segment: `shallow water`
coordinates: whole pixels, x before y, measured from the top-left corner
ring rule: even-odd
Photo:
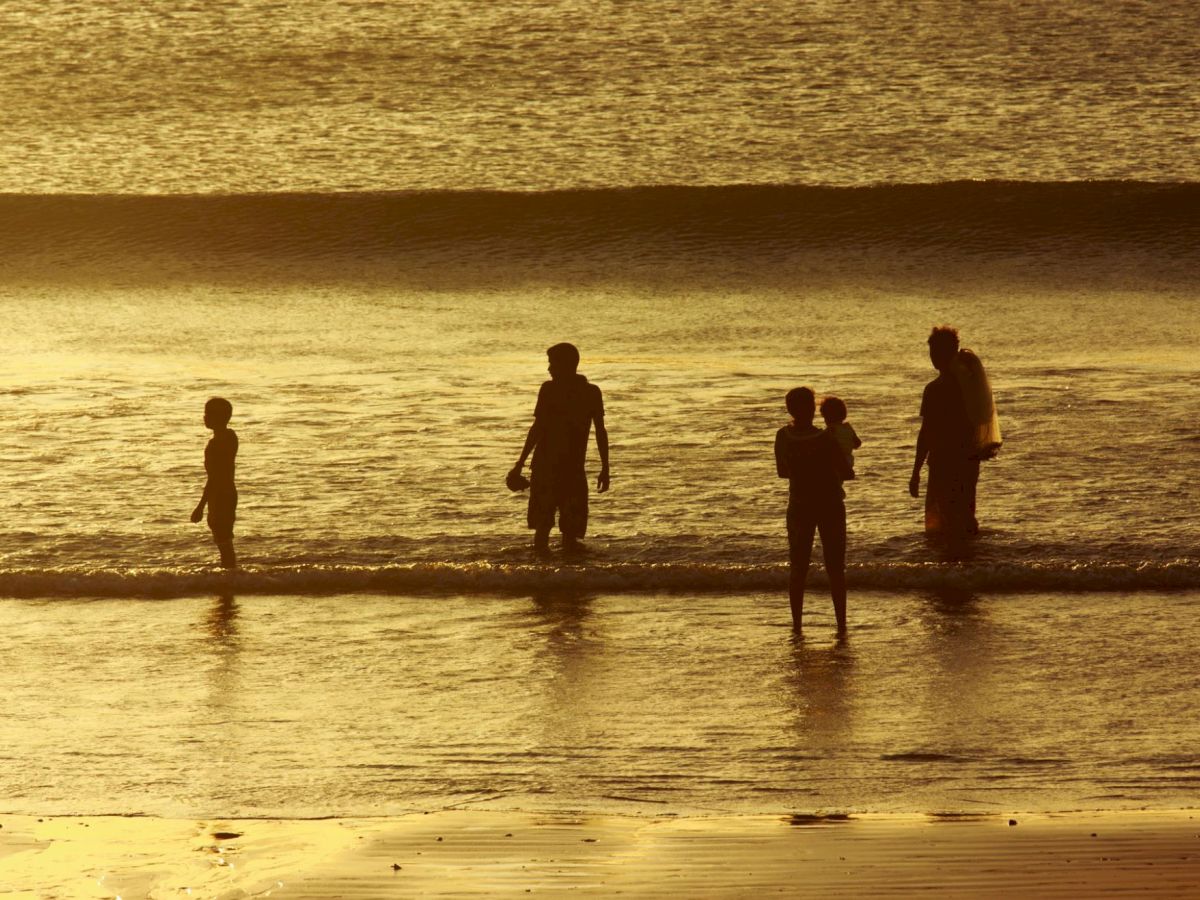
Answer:
[[[830,250],[807,268],[789,263],[766,282],[735,272],[738,254],[723,259],[727,285],[571,284],[557,269],[534,284],[483,283],[424,289],[375,274],[363,281],[347,276],[345,256],[328,265],[330,283],[305,285],[251,280],[114,284],[121,270],[109,269],[102,285],[12,283],[0,286],[0,307],[14,337],[0,367],[7,427],[0,435],[0,494],[7,510],[0,531],[0,577],[5,593],[144,593],[138,584],[71,581],[87,573],[135,568],[150,576],[193,572],[215,558],[205,530],[186,521],[203,484],[203,403],[213,393],[230,397],[240,441],[238,542],[243,562],[253,571],[277,572],[315,565],[344,567],[527,562],[523,495],[508,494],[502,482],[523,441],[550,343],[570,337],[583,349],[583,371],[605,390],[613,463],[613,490],[594,499],[589,537],[599,565],[776,565],[784,561],[782,518],[787,489],[773,471],[772,439],[786,419],[782,395],[798,383],[841,396],[864,443],[848,493],[852,561],[880,572],[859,585],[924,587],[905,567],[938,559],[921,536],[921,504],[905,494],[922,388],[932,376],[924,340],[934,322],[956,322],[990,369],[1007,443],[998,460],[985,465],[980,488],[980,565],[1026,567],[1002,584],[1019,589],[1193,586],[1200,584],[1194,537],[1200,404],[1195,285],[1182,270],[1159,282],[1095,273],[1061,251],[1034,282],[988,272],[995,259],[947,255],[949,268],[905,277],[883,263],[846,272],[847,251]],[[362,590],[363,578],[349,576],[324,590]],[[1104,566],[1147,578],[1106,580]],[[1154,257],[1153,271],[1171,271],[1169,254]],[[671,587],[646,575],[634,588]],[[277,591],[307,590],[294,580]]]
[[[100,600],[0,601],[5,764],[0,770],[3,812],[253,816],[378,815],[464,802],[516,807],[600,806],[652,813],[665,808],[766,812],[823,810],[984,811],[1187,806],[1195,801],[1200,685],[1189,662],[1198,650],[1194,594],[988,595],[853,594],[850,637],[835,644],[827,596],[811,597],[807,634],[793,643],[783,595],[450,597],[360,596],[200,598],[166,601]]]

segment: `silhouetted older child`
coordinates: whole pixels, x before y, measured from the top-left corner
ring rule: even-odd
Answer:
[[[794,629],[801,630],[806,582],[815,534],[819,532],[839,635],[845,635],[847,627],[845,567],[846,549],[846,513],[842,483],[847,474],[842,453],[829,432],[817,429],[813,423],[816,407],[814,392],[806,386],[790,390],[784,399],[793,422],[777,431],[774,448],[778,476],[789,480],[789,500],[786,517],[790,564],[789,593]]]
[[[215,397],[206,402],[203,423],[214,432],[206,447],[204,456],[207,481],[201,498],[191,517],[192,522],[198,523],[203,516],[207,505],[207,522],[220,553],[221,567],[228,569],[236,568],[236,557],[233,545],[233,533],[238,497],[234,479],[238,440],[236,433],[228,427],[232,412],[231,403],[223,398]]]
[[[604,406],[600,389],[578,373],[579,351],[570,343],[560,343],[548,348],[550,381],[544,382],[540,389],[532,423],[517,463],[509,474],[510,484],[519,482],[526,458],[533,452],[527,523],[535,532],[534,549],[543,554],[549,547],[549,535],[557,514],[565,551],[580,550],[579,539],[585,535],[588,517],[588,485],[585,467],[590,430],[594,422],[601,467],[596,487],[600,493],[607,491],[610,483],[607,433],[604,422]]]
[[[852,425],[845,421],[847,414],[846,404],[839,397],[827,396],[822,400],[819,409],[826,426],[825,429],[835,441],[845,457],[849,473],[847,477],[852,480],[855,476],[853,471],[854,463],[853,452],[863,445]]]

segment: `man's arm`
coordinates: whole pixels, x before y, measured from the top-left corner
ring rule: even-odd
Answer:
[[[541,432],[541,423],[536,417],[528,431],[526,439],[518,460],[512,470],[519,475],[529,455],[536,445]]]
[[[594,419],[596,440],[601,462],[601,470],[598,477],[597,484],[598,492],[603,493],[607,491],[610,485],[609,462],[609,444],[607,432],[602,414]]]

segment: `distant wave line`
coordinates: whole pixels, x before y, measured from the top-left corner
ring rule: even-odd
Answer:
[[[465,257],[495,263],[556,263],[607,255],[636,260],[749,256],[782,258],[798,251],[871,248],[985,254],[1082,251],[1093,253],[1112,246],[1191,259],[1200,251],[1200,183],[1119,181],[1097,182],[960,181],[931,184],[882,184],[870,187],[826,187],[797,185],[673,186],[534,192],[463,191],[162,195],[0,194],[0,233],[10,265],[26,258],[40,265],[95,266],[172,259],[199,267],[221,258],[301,263],[341,258],[359,262],[426,261],[432,264]]]
[[[165,598],[214,594],[313,595],[372,593],[401,595],[458,594],[536,594],[541,592],[726,594],[786,590],[788,566],[687,563],[633,563],[564,565],[447,563],[376,566],[299,566],[257,567],[233,573],[176,569],[89,569],[81,568],[0,570],[0,596],[12,598],[95,597]],[[1161,562],[1119,563],[1088,562],[952,564],[932,563],[864,563],[847,566],[848,585],[857,590],[921,590],[984,593],[1159,591],[1200,589],[1200,560],[1184,559]],[[827,584],[819,569],[811,580],[819,587]]]

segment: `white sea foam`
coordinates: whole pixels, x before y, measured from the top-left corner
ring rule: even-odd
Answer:
[[[420,563],[407,565],[355,566],[314,565],[253,568],[232,573],[173,569],[65,569],[45,571],[0,570],[0,597],[179,597],[218,594],[240,595],[413,594],[562,594],[666,593],[736,594],[787,590],[786,565],[742,565],[697,563],[554,565]],[[1168,562],[1023,564],[871,563],[849,565],[846,578],[851,589],[927,590],[984,593],[1180,590],[1200,588],[1200,560],[1181,559]],[[815,569],[810,582],[817,588],[827,585],[822,571]]]

